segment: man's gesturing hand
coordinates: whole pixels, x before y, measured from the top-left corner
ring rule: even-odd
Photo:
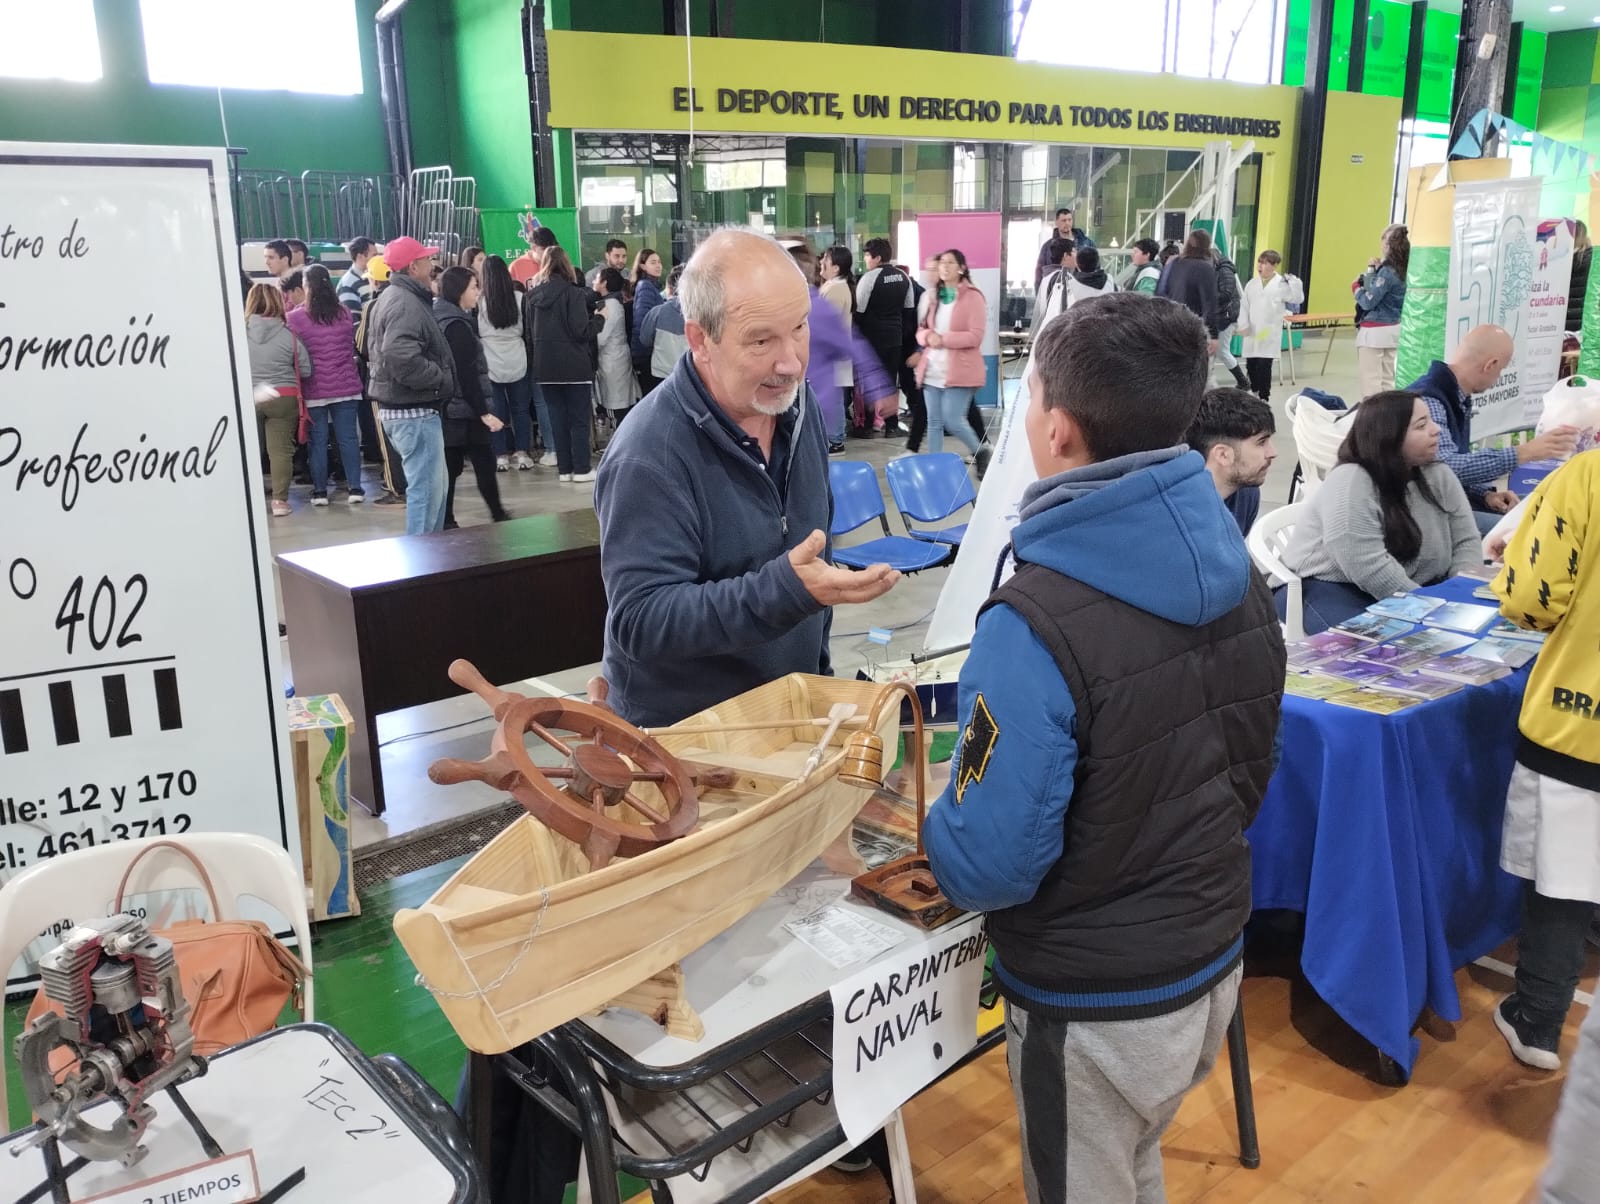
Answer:
[[[899,579],[900,573],[881,563],[860,571],[835,567],[820,559],[826,540],[822,530],[814,530],[807,538],[788,553],[788,558],[803,586],[818,603],[827,606],[868,602],[885,594]]]

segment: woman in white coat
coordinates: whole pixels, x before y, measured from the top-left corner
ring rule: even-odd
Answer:
[[[1264,401],[1268,402],[1274,366],[1280,354],[1284,318],[1290,307],[1302,304],[1305,298],[1303,285],[1297,277],[1280,273],[1281,257],[1278,252],[1269,249],[1262,252],[1257,261],[1257,273],[1244,288],[1237,332],[1243,340],[1242,352],[1251,389]]]
[[[599,275],[597,282],[604,324],[598,336],[598,369],[596,379],[601,404],[618,425],[640,397],[638,380],[634,372],[624,303],[625,281],[620,271],[614,268],[605,268]]]

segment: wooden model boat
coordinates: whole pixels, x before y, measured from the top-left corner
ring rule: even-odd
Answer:
[[[796,674],[775,681],[652,734],[631,727],[601,706],[496,691],[462,661],[450,675],[490,702],[500,723],[490,757],[480,763],[439,762],[429,772],[437,782],[480,780],[517,797],[529,809],[462,867],[424,906],[395,915],[396,933],[464,1044],[480,1053],[499,1053],[613,1001],[639,1007],[641,998],[659,1000],[656,1019],[667,1022],[674,963],[737,922],[848,833],[876,781],[853,771],[852,757],[878,757],[898,733],[900,690],[882,684]],[[523,746],[525,733],[547,740],[567,762],[541,771]]]

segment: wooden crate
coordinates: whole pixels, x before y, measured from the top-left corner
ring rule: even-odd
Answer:
[[[353,878],[353,840],[350,827],[348,746],[353,720],[338,694],[290,697],[287,701],[301,846],[306,882],[311,891],[313,921],[360,914]]]

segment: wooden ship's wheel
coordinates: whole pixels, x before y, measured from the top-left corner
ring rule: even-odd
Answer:
[[[535,698],[495,688],[470,663],[458,659],[449,669],[451,680],[485,699],[499,722],[488,756],[477,763],[446,758],[430,766],[429,777],[439,785],[478,780],[508,792],[533,816],[580,847],[593,869],[601,869],[615,857],[633,857],[689,833],[699,821],[696,781],[687,769],[652,737],[629,724],[603,705],[555,698]],[[536,766],[524,741],[530,733],[565,758],[565,765]],[[654,784],[660,800],[647,801],[633,788],[640,783]]]

